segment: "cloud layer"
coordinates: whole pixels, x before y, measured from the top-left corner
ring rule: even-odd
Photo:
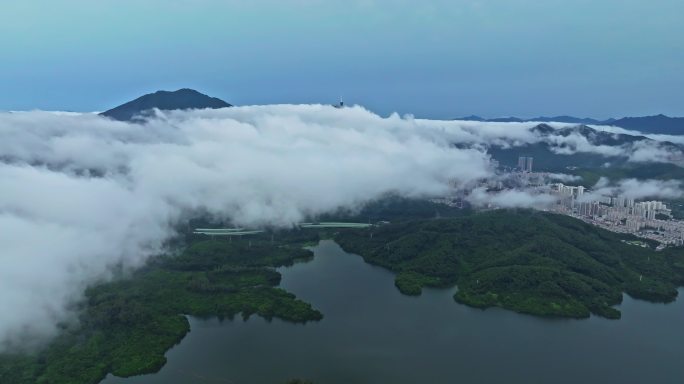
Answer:
[[[557,198],[547,193],[538,193],[532,190],[518,189],[509,189],[493,192],[487,192],[485,188],[475,188],[467,197],[468,202],[477,207],[513,208],[545,208],[553,204]]]
[[[682,189],[682,182],[677,180],[658,180],[648,179],[650,180],[625,179],[612,183],[607,179],[602,176],[592,189],[592,191],[584,196],[584,200],[589,200],[596,199],[601,196],[621,196],[632,199],[676,199],[684,196],[684,189]]]
[[[157,112],[156,117],[141,125],[108,120],[97,115],[41,112],[0,113],[0,242],[3,246],[0,273],[0,349],[31,340],[45,340],[54,335],[59,322],[70,321],[75,316],[71,309],[87,286],[109,278],[113,268],[135,269],[161,250],[178,225],[197,212],[206,212],[240,226],[255,227],[274,226],[287,227],[313,216],[343,208],[356,208],[389,192],[409,197],[428,197],[446,194],[451,186],[474,185],[478,179],[494,175],[486,148],[492,145],[511,147],[543,141],[558,148],[568,148],[567,141],[575,140],[573,150],[600,153],[606,148],[559,135],[543,136],[533,130],[534,123],[488,123],[422,120],[394,115],[382,118],[359,107],[340,109],[319,105],[277,105],[194,111]],[[514,190],[491,194],[475,189],[468,199],[477,206],[525,207],[552,201],[550,196]],[[618,148],[609,151],[624,153],[632,148]],[[557,123],[554,128],[568,127]]]
[[[447,138],[423,129],[412,120],[393,116],[383,119],[361,108],[339,110],[324,106],[273,106],[233,108],[225,110],[163,113],[143,126],[114,121],[88,114],[79,115],[38,112],[0,114],[0,242],[3,246],[0,274],[0,344],[7,346],[27,339],[44,339],[54,334],[57,322],[69,320],[73,314],[69,310],[88,285],[107,277],[113,266],[136,268],[161,249],[177,224],[194,212],[207,212],[242,226],[288,226],[317,214],[343,208],[353,208],[389,192],[414,197],[441,195],[448,191],[448,182],[467,183],[491,173],[488,155],[475,149],[454,149]]]

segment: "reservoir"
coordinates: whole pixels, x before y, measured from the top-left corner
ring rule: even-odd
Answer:
[[[282,274],[281,287],[310,303],[324,314],[323,321],[304,324],[292,324],[275,319],[269,322],[255,315],[245,322],[239,317],[232,321],[190,319],[191,331],[182,342],[166,354],[168,362],[159,373],[125,379],[109,376],[103,384],[178,384],[182,383],[245,384],[284,384],[288,379],[301,378],[322,384],[386,383],[391,384],[426,383],[436,384],[469,383],[651,383],[684,383],[684,290],[680,290],[680,300],[667,305],[638,301],[626,296],[621,306],[622,320],[611,320],[595,317],[583,320],[543,319],[499,309],[478,310],[456,303],[452,297],[455,289],[426,289],[420,297],[403,296],[394,286],[394,276],[391,272],[365,263],[361,257],[344,252],[335,242],[327,240],[313,248],[314,260],[278,269]]]

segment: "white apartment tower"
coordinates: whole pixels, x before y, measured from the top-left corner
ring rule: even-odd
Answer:
[[[518,159],[518,163],[517,167],[520,171],[525,172],[532,172],[533,166],[533,157],[520,156]]]

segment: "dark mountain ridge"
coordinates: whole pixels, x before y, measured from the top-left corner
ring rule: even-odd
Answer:
[[[532,128],[532,131],[544,136],[554,135],[560,135],[566,137],[575,134],[585,137],[590,144],[595,145],[599,145],[618,146],[644,140],[655,141],[644,136],[638,135],[619,134],[597,130],[586,125],[580,125],[556,129],[544,123],[542,123]],[[667,142],[663,143],[674,145],[674,144]]]
[[[608,162],[614,167],[622,167],[628,163],[629,149],[632,145],[642,142],[672,153],[684,153],[684,147],[668,141],[657,141],[641,135],[618,134],[594,129],[586,125],[579,125],[561,128],[555,128],[545,123],[542,123],[530,129],[543,139],[539,142],[513,146],[490,145],[487,152],[502,165],[512,167],[516,165],[519,156],[532,156],[535,160],[535,167],[547,171],[563,172],[569,167],[592,168],[601,168]],[[600,153],[583,151],[575,147],[572,140],[565,143],[559,143],[553,144],[552,136],[558,136],[567,137],[572,135],[577,135],[586,139],[588,143],[594,146],[605,146],[624,149],[621,154]],[[566,149],[573,154],[557,154],[558,149]]]
[[[204,109],[208,108],[215,109],[231,107],[232,105],[220,99],[206,95],[194,90],[185,88],[174,91],[158,91],[154,93],[144,95],[136,99],[101,113],[101,115],[117,120],[124,121],[134,121],[143,116],[153,109],[166,110]]]
[[[648,133],[679,135],[684,134],[684,117],[669,117],[661,114],[656,116],[634,117],[626,117],[614,121],[608,125],[613,125],[627,129],[637,130]]]
[[[597,120],[590,118],[579,118],[571,116],[563,116],[547,117],[543,116],[526,119],[515,117],[505,117],[488,119],[473,115],[455,119],[456,120],[472,121],[491,122],[556,122],[576,124],[606,125],[619,127],[632,130],[636,130],[644,133],[657,134],[684,135],[684,117],[671,117],[660,114],[661,115],[637,117],[626,117],[618,119]]]

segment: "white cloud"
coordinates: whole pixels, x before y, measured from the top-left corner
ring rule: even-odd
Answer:
[[[384,118],[359,107],[339,109],[321,105],[277,105],[194,111],[157,112],[157,117],[141,125],[114,121],[91,114],[39,112],[0,113],[0,241],[3,245],[0,291],[0,345],[23,342],[28,338],[43,340],[56,333],[56,323],[68,320],[74,315],[68,310],[87,286],[108,278],[112,267],[137,268],[161,249],[165,241],[174,234],[173,227],[194,212],[207,212],[242,226],[289,226],[310,216],[343,208],[352,209],[391,192],[410,197],[438,196],[447,192],[450,181],[464,187],[492,174],[489,156],[481,149],[491,145],[511,147],[544,141],[561,153],[564,149],[610,154],[631,153],[629,148],[594,146],[582,137],[535,133],[533,123],[490,123],[422,120],[394,115]],[[476,188],[467,198],[477,206],[544,208],[555,200],[551,195],[515,189],[494,193]],[[618,187],[633,195],[676,195],[679,184],[637,185],[626,182]],[[634,159],[646,158],[652,146],[635,146]],[[569,175],[556,175],[557,179],[572,181]],[[555,129],[569,124],[552,124]]]
[[[417,124],[426,128],[430,128],[434,134],[439,134],[450,139],[454,142],[480,145],[484,147],[493,145],[505,148],[510,148],[539,143],[547,143],[552,152],[559,155],[573,155],[579,153],[586,153],[597,154],[608,158],[615,157],[620,157],[633,162],[684,163],[684,155],[681,150],[672,146],[664,145],[665,142],[684,144],[684,140],[681,136],[658,135],[643,135],[639,132],[626,130],[618,127],[602,126],[591,126],[597,131],[610,133],[616,136],[620,134],[635,136],[643,136],[653,140],[641,140],[616,146],[601,144],[595,144],[590,140],[597,135],[584,136],[578,132],[573,132],[562,134],[558,130],[576,127],[576,124],[564,123],[543,123],[554,129],[554,131],[543,133],[533,130],[539,123],[535,122],[507,123],[463,121],[416,120]]]
[[[441,195],[447,191],[449,179],[465,184],[490,173],[488,156],[480,150],[454,148],[449,139],[410,120],[394,115],[384,119],[361,108],[337,109],[324,106],[288,106],[284,105],[203,111],[163,113],[143,126],[117,122],[89,114],[78,115],[37,112],[0,114],[0,235],[3,248],[0,281],[0,342],[4,346],[32,339],[44,340],[56,332],[56,324],[74,316],[67,308],[80,298],[86,286],[107,278],[113,265],[132,269],[143,264],[173,233],[173,228],[188,212],[205,211],[244,226],[289,226],[310,216],[342,208],[353,208],[390,192],[413,197]]]
[[[506,208],[529,208],[542,209],[548,207],[556,201],[555,197],[545,193],[536,193],[530,190],[509,189],[493,192],[487,192],[485,188],[476,188],[467,196],[467,200],[472,204],[477,207]]]
[[[638,141],[633,144],[629,156],[629,160],[633,162],[653,162],[660,163],[681,162],[684,157],[683,156],[681,151],[673,148],[664,146],[660,143],[655,141]]]
[[[602,196],[622,196],[633,199],[670,199],[681,198],[684,194],[684,190],[681,181],[675,180],[649,180],[625,179],[612,183],[604,177],[601,177],[591,190],[582,197],[584,201],[596,200]]]
[[[577,153],[593,153],[602,155],[607,157],[624,156],[629,152],[624,147],[604,145],[597,145],[590,143],[586,137],[577,133],[573,133],[567,136],[557,135],[550,135],[546,137],[547,143],[551,144],[551,149],[554,153],[562,155],[571,155]]]
[[[582,177],[574,175],[572,175],[561,173],[549,173],[548,176],[551,180],[563,182],[563,183],[574,182],[582,180]]]

